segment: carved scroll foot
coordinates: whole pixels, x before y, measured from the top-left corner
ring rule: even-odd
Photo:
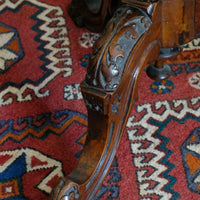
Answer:
[[[52,193],[51,200],[79,199],[82,200],[92,200],[97,192],[112,163],[120,142],[121,137],[127,122],[132,105],[138,97],[137,91],[139,79],[141,74],[148,63],[154,63],[158,58],[160,50],[160,44],[161,32],[159,28],[161,22],[153,20],[160,19],[160,3],[153,3],[154,9],[150,18],[147,13],[148,7],[152,3],[148,3],[146,8],[140,9],[133,7],[123,6],[116,11],[113,17],[109,22],[105,31],[101,38],[96,42],[92,56],[91,54],[88,70],[85,81],[81,85],[82,91],[88,111],[88,134],[84,148],[77,166],[71,174],[59,183]]]

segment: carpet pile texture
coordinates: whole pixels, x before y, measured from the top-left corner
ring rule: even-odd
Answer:
[[[92,51],[92,46],[100,35],[91,32],[86,29],[76,27],[67,13],[67,7],[71,0],[2,0],[0,4],[0,200],[47,200],[52,189],[60,177],[67,176],[77,164],[82,150],[87,132],[87,112],[80,88],[80,83],[84,79],[89,56]],[[172,200],[179,199],[183,200],[200,199],[200,40],[196,39],[186,45],[183,52],[175,58],[168,61],[173,73],[167,81],[154,81],[147,77],[145,70],[142,75],[139,87],[139,100],[134,104],[120,145],[111,168],[95,200]]]

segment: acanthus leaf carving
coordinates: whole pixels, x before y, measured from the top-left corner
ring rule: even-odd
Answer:
[[[113,77],[118,76],[120,72],[118,66],[117,68],[116,62],[118,57],[124,57],[125,55],[125,54],[121,49],[119,44],[114,44],[109,47],[107,56],[105,56],[102,62],[102,73],[104,77],[107,82],[111,82],[113,78]]]
[[[141,11],[138,16],[138,9],[136,15],[134,13],[134,8],[124,6],[118,11],[116,11],[116,15],[109,24],[104,34],[95,44],[95,50],[90,60],[90,69],[88,69],[88,75],[86,79],[86,83],[92,87],[97,88],[101,90],[111,91],[115,91],[120,82],[122,76],[124,71],[124,67],[126,66],[126,62],[132,50],[133,50],[139,39],[148,29],[151,23],[150,18],[146,14]],[[114,22],[117,18],[118,23]],[[100,42],[104,40],[104,43]],[[110,38],[109,40],[106,38]]]

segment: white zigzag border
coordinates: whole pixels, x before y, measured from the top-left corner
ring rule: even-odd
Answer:
[[[147,122],[151,118],[157,121],[162,122],[166,120],[170,116],[176,117],[177,119],[181,119],[185,117],[189,113],[197,117],[200,117],[200,107],[194,109],[189,106],[189,101],[191,106],[199,105],[200,99],[200,95],[189,100],[184,99],[180,100],[166,101],[159,101],[154,103],[154,106],[150,103],[142,105],[138,105],[136,108],[137,113],[146,112],[139,121],[134,121],[135,116],[131,116],[128,121],[127,126],[129,130],[127,130],[129,140],[132,141],[131,146],[131,150],[134,155],[137,155],[150,153],[154,153],[155,156],[149,161],[147,162],[144,161],[145,158],[141,156],[137,156],[133,158],[135,166],[137,167],[137,179],[139,182],[139,195],[142,196],[159,195],[161,200],[170,200],[173,195],[162,190],[164,186],[168,183],[168,180],[160,176],[167,168],[159,162],[164,156],[166,156],[164,152],[158,151],[156,148],[162,143],[159,139],[152,136],[158,128],[158,127],[152,125]],[[152,167],[157,169],[150,175],[146,176],[145,174],[147,171],[142,169],[142,167]],[[152,180],[158,183],[153,189],[149,189],[149,184],[144,181]],[[146,131],[143,135],[137,137],[138,127],[143,127]],[[143,143],[141,143],[146,140],[152,143],[146,148],[141,148]],[[178,107],[182,109],[177,111],[173,109]],[[163,109],[163,113],[159,113],[159,109]],[[157,111],[153,112],[153,107]],[[141,200],[146,200],[146,198],[142,198]],[[155,112],[158,111],[158,113]],[[133,142],[136,141],[136,143]]]
[[[43,47],[51,51],[46,57],[47,59],[51,61],[49,65],[45,66],[48,69],[52,71],[51,75],[44,79],[40,84],[36,86],[32,84],[28,83],[24,84],[21,88],[17,88],[12,86],[8,86],[7,88],[0,92],[0,106],[5,105],[11,104],[14,100],[12,98],[4,99],[4,96],[9,93],[16,95],[17,101],[21,102],[25,101],[32,100],[31,94],[23,95],[27,89],[34,91],[35,95],[39,98],[46,96],[49,96],[49,90],[44,91],[46,92],[41,93],[41,89],[42,89],[51,81],[57,76],[61,73],[64,73],[63,77],[71,76],[72,72],[71,66],[72,64],[72,58],[58,58],[54,55],[59,52],[65,52],[62,56],[70,56],[70,50],[69,46],[70,42],[68,37],[65,36],[68,32],[65,19],[64,18],[63,10],[59,7],[52,6],[38,1],[39,0],[19,0],[15,2],[9,1],[11,0],[7,0],[2,4],[0,6],[0,11],[6,8],[15,9],[20,5],[25,2],[29,2],[32,4],[45,8],[44,11],[37,16],[39,20],[40,18],[44,22],[41,26],[37,27],[44,33],[41,37],[42,41],[47,41],[47,44]],[[49,36],[56,31],[60,31],[59,38],[53,38]],[[52,28],[48,26],[50,23],[54,22],[55,19],[59,27]],[[56,64],[62,60],[66,66],[62,68],[56,67]],[[59,41],[63,42],[61,48],[57,48],[52,45]],[[57,15],[56,19],[48,17],[48,13],[52,12],[53,10],[56,17]]]

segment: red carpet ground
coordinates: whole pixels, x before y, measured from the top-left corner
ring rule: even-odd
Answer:
[[[0,5],[0,199],[7,200],[47,200],[52,188],[56,183],[59,177],[66,176],[76,165],[80,156],[85,137],[87,133],[87,112],[80,91],[79,84],[84,79],[88,57],[92,50],[92,45],[99,35],[76,27],[68,15],[66,9],[70,0],[1,0]],[[200,199],[200,49],[200,41],[194,39],[176,59],[169,61],[173,74],[169,80],[160,82],[149,79],[144,71],[139,86],[139,101],[134,105],[117,154],[109,173],[95,199],[96,200],[171,200],[179,199],[183,200]]]

